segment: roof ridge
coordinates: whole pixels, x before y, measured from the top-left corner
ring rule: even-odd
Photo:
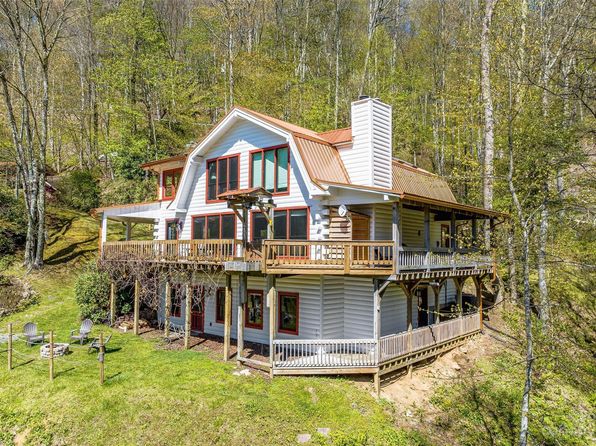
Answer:
[[[345,127],[339,128],[327,130],[320,132],[316,132],[320,135],[329,133],[339,131],[351,129],[351,126],[349,126]]]
[[[429,171],[425,169],[419,167],[407,161],[394,157],[392,157],[392,162],[400,164],[400,166],[414,172],[424,174],[429,176],[436,177],[440,178],[440,176],[435,173]]]

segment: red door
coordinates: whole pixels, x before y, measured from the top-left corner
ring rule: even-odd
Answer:
[[[204,320],[203,301],[193,304],[191,315],[191,331],[204,332]]]

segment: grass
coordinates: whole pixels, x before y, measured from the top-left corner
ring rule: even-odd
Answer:
[[[99,386],[97,354],[87,354],[87,348],[75,345],[72,354],[55,361],[55,380],[49,382],[47,362],[37,359],[27,364],[27,358],[38,358],[38,348],[27,348],[22,341],[16,343],[15,368],[8,373],[6,366],[6,353],[0,354],[0,444],[75,444],[79,445],[176,444],[220,444],[233,445],[256,444],[295,444],[297,433],[315,433],[318,427],[331,427],[331,440],[317,437],[312,442],[322,444],[332,440],[335,444],[421,444],[425,442],[416,432],[407,432],[394,427],[394,407],[386,402],[378,402],[371,395],[348,380],[328,378],[268,378],[255,372],[250,376],[234,376],[234,364],[215,360],[195,351],[160,350],[154,341],[114,331],[105,362],[107,382]],[[42,271],[29,274],[28,279],[40,296],[39,303],[0,321],[0,332],[5,332],[10,321],[18,332],[26,321],[34,321],[44,330],[55,330],[57,341],[66,341],[70,330],[79,326],[79,316],[73,290],[77,270],[93,257],[97,244],[97,224],[87,215],[52,208],[47,268]],[[95,326],[94,334],[111,332],[107,326]],[[24,272],[15,266],[7,273],[20,275]]]

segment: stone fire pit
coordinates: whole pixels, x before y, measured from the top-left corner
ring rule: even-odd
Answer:
[[[53,343],[53,356],[56,357],[65,355],[69,350],[69,343]],[[48,359],[50,356],[50,343],[40,346],[40,355],[42,359]]]

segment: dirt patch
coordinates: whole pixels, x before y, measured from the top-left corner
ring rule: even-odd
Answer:
[[[28,282],[15,277],[5,277],[0,275],[0,318],[14,312],[23,310],[28,306],[36,302],[37,298],[36,294]]]

